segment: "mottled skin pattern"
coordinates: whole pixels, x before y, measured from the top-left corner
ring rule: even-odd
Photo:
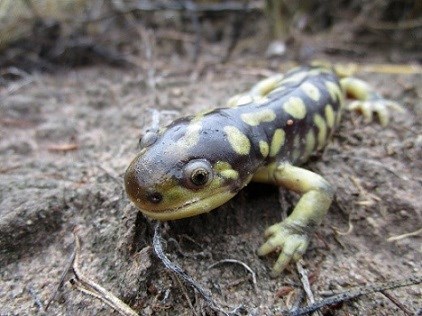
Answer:
[[[297,260],[303,255],[309,243],[310,235],[321,222],[331,203],[334,192],[329,183],[319,175],[297,166],[305,162],[313,152],[324,147],[339,122],[346,94],[357,99],[352,105],[353,109],[361,110],[367,119],[371,121],[373,112],[377,112],[383,125],[388,122],[387,105],[397,106],[381,98],[365,82],[352,78],[338,79],[337,75],[329,69],[317,67],[301,67],[291,71],[284,76],[278,75],[261,81],[248,92],[230,99],[227,107],[177,120],[161,131],[150,131],[141,142],[141,151],[129,166],[125,176],[125,185],[128,196],[138,208],[150,218],[161,220],[173,220],[207,212],[226,202],[251,181],[265,182],[285,187],[303,195],[287,220],[269,227],[265,233],[267,240],[257,252],[260,256],[281,248],[281,252],[273,270],[273,275],[278,275],[292,259]]]

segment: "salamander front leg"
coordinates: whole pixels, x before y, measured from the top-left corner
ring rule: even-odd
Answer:
[[[311,234],[322,221],[330,206],[333,196],[333,190],[327,181],[319,175],[308,170],[288,164],[281,164],[276,168],[266,169],[258,174],[255,180],[261,182],[276,182],[277,185],[285,187],[298,193],[303,194],[290,216],[280,223],[271,226],[266,230],[265,235],[267,241],[258,249],[258,255],[262,256],[281,248],[281,252],[276,263],[273,268],[272,276],[276,276],[281,273],[291,260],[297,261],[302,257],[308,246]]]
[[[384,98],[373,90],[371,86],[365,82],[359,79],[351,77],[345,77],[340,80],[341,85],[346,95],[354,99],[348,106],[348,110],[355,111],[360,111],[363,115],[367,123],[372,122],[373,118],[373,113],[376,113],[382,126],[387,126],[390,118],[390,110],[394,110],[400,112],[404,112],[403,108],[398,103]]]

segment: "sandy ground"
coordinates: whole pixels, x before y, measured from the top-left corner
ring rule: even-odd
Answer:
[[[254,63],[246,59],[222,65],[211,64],[195,70],[187,60],[156,60],[156,86],[151,85],[147,71],[115,69],[99,66],[50,74],[35,74],[0,91],[0,250],[0,315],[118,315],[99,301],[77,291],[67,281],[47,313],[44,308],[55,287],[73,249],[72,231],[76,226],[82,242],[81,268],[84,273],[121,298],[142,315],[195,315],[213,314],[198,294],[165,269],[151,250],[153,227],[129,202],[123,189],[122,175],[136,152],[140,131],[150,124],[153,110],[159,111],[162,125],[177,117],[224,104],[229,97],[248,88],[267,72],[287,69],[283,64],[274,67],[274,62]],[[384,129],[376,123],[367,124],[355,113],[346,114],[331,143],[322,154],[307,164],[310,169],[321,174],[337,188],[335,201],[304,258],[304,267],[309,273],[313,292],[317,300],[331,293],[355,286],[421,274],[421,235],[388,241],[389,237],[410,233],[421,229],[422,155],[421,110],[422,75],[360,73],[360,77],[368,81],[387,97],[398,101],[406,108],[406,113],[394,113],[391,124]],[[163,233],[165,253],[214,296],[217,301],[228,310],[240,305],[242,315],[272,315],[289,306],[303,293],[299,275],[294,264],[278,279],[271,279],[268,273],[277,256],[257,257],[255,251],[262,242],[264,228],[280,219],[280,209],[289,211],[297,198],[291,193],[268,186],[250,185],[233,200],[209,214],[169,223]],[[385,294],[376,293],[332,307],[325,315],[406,315]],[[422,307],[422,290],[419,285],[386,292],[414,313]],[[238,264],[221,264],[209,269],[210,265],[224,259],[234,259],[244,262],[257,274],[256,289],[251,282],[251,274]]]

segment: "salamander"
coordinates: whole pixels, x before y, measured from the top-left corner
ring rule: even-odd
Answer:
[[[231,199],[251,181],[270,183],[299,193],[301,197],[290,215],[283,221],[270,226],[265,232],[266,241],[258,250],[258,255],[262,256],[279,249],[281,251],[272,271],[273,276],[279,275],[288,264],[301,258],[307,249],[311,235],[321,223],[329,208],[334,194],[333,186],[320,175],[301,167],[313,153],[324,148],[340,121],[346,96],[356,100],[349,105],[349,109],[360,110],[368,121],[373,120],[373,113],[377,113],[381,124],[387,125],[389,118],[389,108],[400,108],[397,104],[382,98],[365,82],[352,77],[339,77],[332,69],[319,66],[307,66],[293,69],[284,75],[274,75],[257,83],[248,92],[232,97],[225,107],[178,119],[163,129],[151,129],[140,139],[140,151],[127,168],[124,179],[126,192],[131,201],[149,218],[163,221],[180,219],[211,211]]]

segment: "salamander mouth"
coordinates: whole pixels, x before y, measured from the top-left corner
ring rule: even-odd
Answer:
[[[157,210],[152,213],[158,212],[156,213],[167,213],[176,212],[180,210],[184,209],[194,204],[202,201],[204,199],[198,198],[188,201],[181,205],[173,208],[169,208]]]
[[[143,214],[152,219],[165,221],[170,220],[174,220],[189,217],[208,212],[214,209],[223,204],[232,198],[236,193],[231,192],[228,190],[222,190],[210,195],[205,197],[201,197],[190,200],[179,206],[173,207],[174,208],[159,209],[152,211],[143,209],[142,207],[138,207]]]

